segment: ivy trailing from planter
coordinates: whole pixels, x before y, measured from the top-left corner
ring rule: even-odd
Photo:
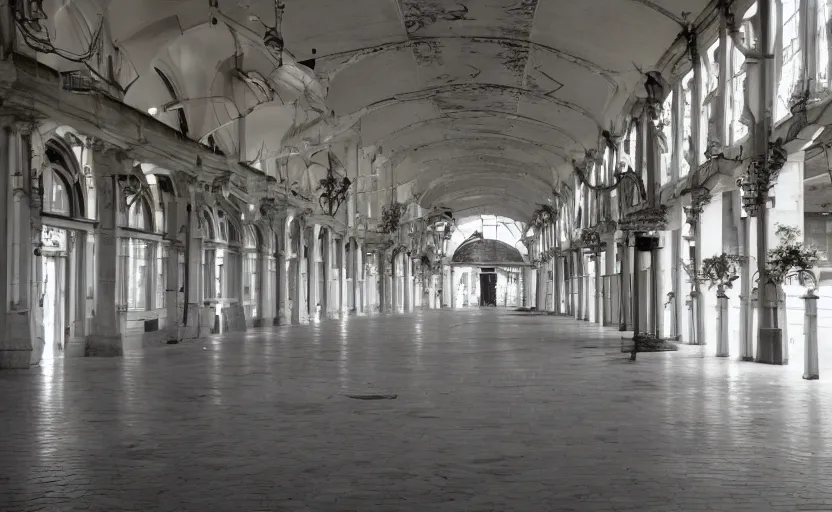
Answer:
[[[406,205],[396,202],[382,208],[382,216],[380,226],[380,232],[387,234],[392,234],[398,230],[401,222],[401,219],[406,209]]]
[[[538,229],[546,225],[547,223],[556,221],[559,216],[557,211],[552,205],[541,205],[533,214],[530,223],[531,226]]]

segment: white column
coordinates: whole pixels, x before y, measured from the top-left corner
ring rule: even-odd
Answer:
[[[338,241],[337,250],[339,254],[340,265],[339,268],[339,312],[341,317],[346,317],[349,313],[349,297],[352,291],[349,286],[349,282],[347,276],[347,265],[349,264],[347,260],[347,251],[346,249],[349,239],[346,235]],[[354,248],[350,247],[350,254],[353,255]],[[355,275],[353,272],[353,282],[355,279]]]
[[[456,306],[457,286],[454,266],[449,266],[449,295],[450,299],[448,304],[451,309],[454,309]]]
[[[395,252],[391,258],[390,265],[390,281],[391,299],[390,297],[391,311],[395,313],[399,311],[400,304],[399,303],[399,279],[400,277],[397,272],[397,262],[399,255]]]
[[[258,277],[260,292],[259,296],[258,315],[258,319],[255,324],[256,326],[265,327],[273,324],[273,318],[275,295],[275,283],[271,275],[271,269],[274,268],[274,257],[270,246],[263,239],[258,255]]]
[[[818,331],[817,308],[818,297],[813,290],[809,290],[803,297],[805,310],[804,331],[805,342],[804,367],[804,371],[803,378],[807,380],[814,380],[819,379],[818,338]]]
[[[729,357],[729,314],[728,299],[723,290],[720,286],[717,297],[717,350],[716,357]]]
[[[314,267],[312,264],[314,257],[313,247],[315,243],[313,239],[307,242],[306,238],[308,234],[315,235],[314,228],[310,229],[308,233],[302,222],[299,229],[299,239],[297,259],[297,286],[295,302],[298,306],[298,315],[297,322],[300,324],[307,324],[310,320],[309,284]],[[308,242],[308,248],[304,249]],[[306,258],[303,256],[306,251]]]
[[[292,246],[290,237],[291,231],[291,217],[287,216],[286,218],[280,220],[278,224],[280,226],[278,239],[275,241],[276,245],[277,273],[277,308],[276,323],[279,325],[287,325],[292,323],[292,312],[291,303],[293,299],[290,295],[289,278],[289,274],[291,270],[291,262],[290,264]]]
[[[117,222],[118,198],[119,193],[116,183],[116,176],[123,174],[131,163],[115,148],[103,148],[100,143],[95,143],[92,152],[93,171],[98,202],[97,206],[99,222],[95,232],[95,248],[97,252],[96,262],[95,313],[92,324],[92,333],[87,336],[85,347],[85,356],[123,356],[123,339],[120,330],[119,313],[116,306],[120,301],[117,293],[118,236]]]
[[[307,273],[308,285],[303,288],[309,293],[308,304],[309,320],[319,321],[318,309],[322,309],[321,304],[319,278],[318,274],[319,270],[318,266],[320,249],[320,240],[319,238],[321,226],[316,224],[308,228],[308,234],[310,238],[308,245],[307,257],[308,267]]]
[[[595,302],[594,306],[595,324],[603,325],[604,306],[603,301],[604,295],[601,262],[601,258],[602,252],[598,249],[595,254]]]
[[[413,312],[413,294],[412,271],[412,261],[409,256],[405,253],[404,262],[404,308],[405,312]]]

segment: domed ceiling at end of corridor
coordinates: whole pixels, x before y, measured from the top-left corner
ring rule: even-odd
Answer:
[[[539,204],[552,200],[552,190],[572,171],[571,160],[597,144],[600,130],[621,131],[622,116],[634,94],[642,95],[643,72],[654,69],[681,33],[685,19],[694,20],[708,4],[700,0],[277,0],[284,6],[281,30],[286,49],[282,67],[262,49],[264,30],[275,23],[275,0],[44,0],[52,31],[66,47],[83,49],[84,37],[78,19],[87,18],[86,34],[102,14],[106,32],[126,63],[120,66],[126,102],[143,110],[171,101],[168,93],[175,88],[193,139],[202,140],[211,135],[227,154],[239,153],[240,160],[254,162],[276,157],[289,158],[299,146],[338,145],[339,139],[357,140],[366,153],[385,156],[400,198],[417,197],[424,209],[442,205],[457,212],[457,218],[484,213],[526,220]],[[181,125],[174,110],[164,111],[159,118],[176,127]]]

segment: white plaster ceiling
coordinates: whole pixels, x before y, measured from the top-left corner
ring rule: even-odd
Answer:
[[[254,17],[273,22],[273,0],[217,0],[221,12],[240,26],[232,32],[223,21],[212,25],[207,0],[45,0],[51,33],[62,47],[81,52],[98,15],[105,15],[107,36],[124,55],[116,63],[117,76],[126,89],[125,102],[144,110],[171,101],[154,68],[168,74],[183,99],[191,137],[199,139],[213,132],[223,149],[247,161],[285,153],[285,145],[303,139],[314,145],[347,133],[360,135],[361,145],[378,147],[390,160],[400,199],[416,193],[423,207],[446,206],[464,215],[497,214],[524,220],[571,171],[570,159],[597,145],[599,131],[619,122],[627,99],[641,90],[642,70],[650,70],[680,33],[683,11],[696,18],[708,0],[287,0],[282,28],[287,50],[285,66],[279,69],[261,43],[264,26]],[[237,69],[264,79],[278,93],[266,100],[234,73]],[[177,116],[169,112],[158,117],[177,128]],[[314,72],[297,62],[316,58]],[[52,66],[72,67],[46,57]]]

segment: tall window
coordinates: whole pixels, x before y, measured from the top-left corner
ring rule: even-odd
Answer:
[[[832,87],[832,83],[830,83],[830,53],[829,49],[830,39],[830,29],[832,29],[832,0],[818,0],[817,6],[818,6],[816,31],[817,45],[817,67],[816,88],[820,91],[829,91]]]
[[[690,172],[692,164],[695,160],[692,135],[693,97],[694,74],[691,70],[682,80],[683,109],[682,114],[682,123],[683,143],[679,165],[679,173],[680,177],[686,176]]]
[[[259,313],[258,309],[259,297],[260,293],[259,286],[259,247],[257,234],[252,226],[247,226],[245,230],[244,245],[243,266],[242,272],[243,276],[243,281],[242,300],[245,312],[246,319],[257,318]]]
[[[164,308],[166,304],[167,274],[167,269],[169,254],[168,246],[160,246],[156,256],[156,308]]]
[[[673,110],[675,91],[673,91],[668,97],[663,105],[661,123],[659,127],[662,135],[661,160],[661,173],[660,182],[662,185],[668,182],[672,176],[672,167],[674,147],[673,122]]]
[[[43,211],[56,214],[69,216],[71,213],[70,208],[69,187],[65,180],[51,168],[47,168],[43,170],[42,179],[42,186],[44,191],[43,200]]]
[[[121,295],[123,304],[129,311],[145,311],[153,308],[151,297],[155,244],[149,241],[131,238],[120,238],[120,257],[121,261],[120,272],[122,277],[120,281],[122,291]]]
[[[778,0],[778,4],[782,9],[782,42],[781,65],[775,105],[775,122],[782,120],[789,115],[792,95],[802,87],[802,51],[800,37],[800,0]]]
[[[133,202],[129,209],[128,216],[128,226],[131,228],[143,230],[152,231],[152,219],[151,210],[147,202],[143,199],[138,199]]]

